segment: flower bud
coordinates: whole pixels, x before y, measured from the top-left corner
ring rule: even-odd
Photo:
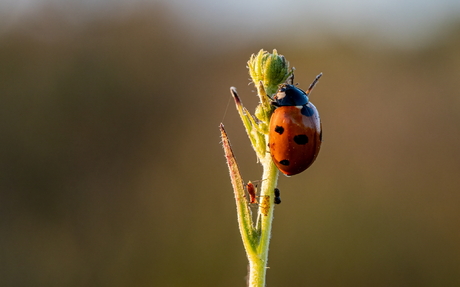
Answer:
[[[259,87],[259,83],[262,82],[265,91],[270,98],[278,91],[278,86],[286,81],[292,74],[292,69],[289,69],[289,64],[282,55],[278,55],[276,48],[272,54],[261,49],[257,55],[253,54],[248,62],[249,73],[256,87]]]

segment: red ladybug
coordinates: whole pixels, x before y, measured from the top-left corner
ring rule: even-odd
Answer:
[[[287,84],[281,86],[274,98],[273,104],[277,107],[271,117],[269,127],[269,147],[272,158],[278,169],[286,175],[291,176],[300,173],[309,167],[315,160],[319,152],[322,140],[322,133],[320,117],[316,108],[309,100],[308,96],[322,74],[319,74],[310,86],[308,90],[304,91],[293,85]]]

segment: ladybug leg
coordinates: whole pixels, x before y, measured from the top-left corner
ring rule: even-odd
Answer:
[[[271,106],[272,105],[276,107],[279,107],[280,106],[277,102],[272,100],[271,102]]]

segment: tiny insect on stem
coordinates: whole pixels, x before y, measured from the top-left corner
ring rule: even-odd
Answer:
[[[257,193],[257,185],[254,185],[250,180],[246,185],[246,189],[248,193],[249,197],[249,203],[251,204],[255,204],[259,203],[257,201],[256,191]]]
[[[280,194],[280,190],[277,188],[275,188],[274,191],[274,197],[275,195],[274,202],[276,204],[280,204],[281,202]]]

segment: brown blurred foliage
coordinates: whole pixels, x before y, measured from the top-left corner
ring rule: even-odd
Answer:
[[[233,198],[219,137],[218,124],[224,122],[246,180],[258,180],[260,170],[232,103],[227,107],[230,97],[229,86],[236,85],[247,107],[253,109],[257,101],[244,66],[250,55],[260,49],[276,48],[297,68],[296,79],[304,89],[320,71],[325,73],[311,97],[323,117],[324,143],[316,163],[303,174],[291,178],[281,177],[279,184],[283,203],[277,206],[270,255],[269,286],[460,286],[460,151],[460,26],[452,26],[448,32],[425,47],[404,50],[376,44],[370,45],[363,39],[331,37],[320,43],[289,40],[303,36],[288,32],[274,39],[260,39],[233,50],[212,39],[202,42],[203,34],[183,25],[179,16],[161,5],[118,14],[88,17],[83,21],[73,23],[51,9],[40,12],[7,30],[0,37],[0,286],[244,286],[246,260],[238,232]]]

